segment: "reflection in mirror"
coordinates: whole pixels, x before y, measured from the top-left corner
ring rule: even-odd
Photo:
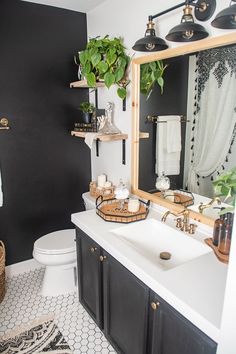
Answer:
[[[138,189],[160,196],[155,186],[157,177],[163,174],[169,177],[171,190],[185,190],[195,194],[195,203],[199,203],[199,195],[210,198],[214,197],[212,182],[221,174],[236,165],[236,143],[234,145],[236,130],[236,45],[211,49],[188,55],[170,58],[163,61],[167,67],[164,74],[164,91],[162,95],[157,84],[148,98],[140,93],[140,114],[139,131],[149,133],[149,138],[139,140],[139,150]],[[207,202],[207,198],[202,198],[201,202]],[[173,201],[173,195],[168,199]],[[206,214],[210,214],[208,210],[205,210]],[[217,202],[213,207],[218,207]]]

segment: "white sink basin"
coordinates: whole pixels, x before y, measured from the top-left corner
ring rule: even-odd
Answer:
[[[212,252],[211,248],[203,243],[194,239],[189,235],[174,229],[159,221],[154,219],[146,219],[146,220],[120,227],[111,231],[113,233],[120,237],[121,240],[127,245],[133,248],[138,253],[157,265],[157,267],[163,270],[168,270],[207,253]],[[160,252],[167,252],[171,253],[171,258],[168,260],[164,260],[160,259]]]

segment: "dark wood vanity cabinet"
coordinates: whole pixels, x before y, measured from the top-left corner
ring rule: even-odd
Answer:
[[[110,255],[104,252],[103,270],[104,322],[104,334],[114,347],[119,353],[140,354],[147,354],[147,336],[148,320],[149,288]]]
[[[161,298],[151,290],[150,292],[150,310],[151,308],[149,319],[149,334],[148,353],[153,354],[215,354],[217,346],[215,342],[202,332],[195,326]]]
[[[82,231],[77,228],[78,273],[79,285],[79,297],[80,301],[98,325],[103,331],[106,337],[118,353],[127,354],[216,354],[216,343],[213,341],[150,289],[141,281],[109,254],[105,251]]]
[[[100,246],[79,229],[77,229],[76,232],[77,255],[78,271],[79,299],[81,303],[85,308],[94,320],[101,330],[103,325],[102,302],[102,264],[100,260],[101,252]]]

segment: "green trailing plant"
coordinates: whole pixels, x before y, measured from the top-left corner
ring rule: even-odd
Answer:
[[[159,85],[159,86],[161,90],[161,94],[163,94],[164,84],[164,80],[163,76],[167,65],[164,65],[163,61],[161,60],[157,60],[159,61],[155,61],[143,64],[140,67],[140,92],[145,95],[149,98],[152,92],[153,88],[155,84]]]
[[[125,49],[121,38],[110,38],[108,35],[103,38],[97,37],[89,40],[85,50],[81,51],[75,59],[75,60],[78,65],[78,57],[81,67],[82,75],[86,78],[87,82],[90,87],[96,87],[96,81],[102,80],[107,88],[110,88],[114,84],[118,86],[117,93],[120,98],[124,99],[127,94],[126,89],[129,82],[127,75],[127,69],[130,62],[130,57],[126,54]]]
[[[213,182],[214,189],[216,196],[220,197],[224,197],[224,201],[233,206],[223,210],[220,214],[221,214],[234,211],[236,199],[236,167],[233,168],[220,176]]]
[[[95,111],[95,107],[92,103],[86,102],[81,102],[79,106],[80,110],[85,113],[93,113]]]

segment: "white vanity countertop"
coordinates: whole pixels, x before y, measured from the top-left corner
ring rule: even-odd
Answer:
[[[219,338],[220,327],[227,272],[227,265],[218,261],[213,252],[208,253],[169,270],[159,270],[154,264],[121,241],[118,236],[110,231],[123,226],[127,224],[114,223],[105,221],[97,215],[95,209],[83,212],[77,213],[72,215],[72,222],[82,230],[109,253],[173,307],[215,341],[218,342]],[[209,229],[203,227],[200,235],[202,239],[210,237]],[[161,214],[155,210],[151,210],[148,217],[154,218],[160,220]],[[183,233],[183,237],[191,237]]]

